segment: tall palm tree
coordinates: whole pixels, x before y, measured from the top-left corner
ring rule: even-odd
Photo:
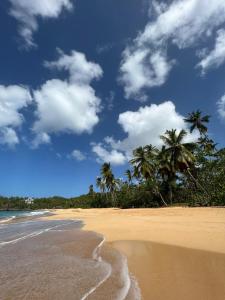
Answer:
[[[202,116],[202,112],[199,110],[193,112],[188,114],[188,117],[183,120],[191,125],[190,130],[191,134],[194,130],[194,129],[198,129],[200,134],[203,135],[205,135],[206,134],[208,130],[205,124],[209,122],[210,116],[208,115]]]
[[[149,154],[144,147],[139,147],[133,151],[133,159],[130,160],[131,164],[135,166],[137,168],[136,170],[144,179],[148,179],[152,175],[153,171],[153,168],[149,160]]]
[[[93,196],[94,192],[94,187],[92,183],[89,187],[89,195]]]
[[[184,173],[182,172],[186,171],[190,173],[189,168],[194,164],[195,158],[193,154],[193,150],[195,149],[196,145],[195,143],[184,143],[184,139],[187,134],[186,130],[182,130],[178,133],[174,129],[170,130],[167,130],[165,134],[159,137],[163,140],[165,146],[161,155],[162,160],[161,163],[161,172],[167,175],[167,180],[169,188],[169,199],[172,204],[173,193],[172,188],[176,181],[176,173],[179,172]]]
[[[101,168],[101,172],[102,178],[104,181],[106,185],[106,187],[109,191],[110,188],[110,185],[114,177],[113,173],[112,172],[110,163],[104,163]]]
[[[102,195],[103,195],[104,192],[105,194],[105,183],[101,177],[97,177],[96,181],[96,185],[99,189]]]
[[[115,201],[115,192],[118,186],[117,181],[115,178],[113,173],[111,167],[110,163],[104,163],[101,168],[101,172],[102,178],[105,183],[106,187],[111,195],[113,202]]]
[[[215,144],[213,140],[208,137],[207,135],[203,136],[198,139],[198,144],[199,144],[201,149],[207,154],[209,155],[214,153],[216,149],[217,144]]]
[[[156,171],[157,165],[156,163],[157,159],[157,155],[156,157],[157,152],[158,152],[156,148],[151,145],[148,145],[144,147],[140,147],[134,150],[133,153],[134,158],[130,161],[131,163],[134,167],[135,177],[137,178],[141,176],[145,179],[144,180],[149,182],[150,183],[154,186],[153,191],[155,193],[160,196],[161,199],[164,205],[167,205],[163,198],[162,194],[160,192],[159,186],[156,177],[157,169]]]
[[[135,164],[133,167],[133,172],[132,177],[136,179],[138,182],[140,180],[140,176],[141,176],[138,168]]]
[[[132,174],[130,170],[128,168],[125,173],[125,174],[127,178],[127,179],[129,186],[132,182]]]

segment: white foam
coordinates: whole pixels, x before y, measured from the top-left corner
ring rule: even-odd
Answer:
[[[129,292],[131,287],[131,279],[128,267],[127,259],[126,257],[122,255],[122,260],[123,258],[122,264],[121,279],[123,282],[123,289],[122,287],[120,291],[118,291],[117,298],[114,300],[125,300],[128,295]],[[110,267],[110,271],[105,278],[101,281],[94,287],[89,290],[80,300],[84,300],[98,289],[101,285],[105,283],[107,279],[111,276],[113,271],[111,265],[107,263]],[[102,261],[102,257],[100,256],[100,252],[102,247],[106,240],[104,236],[103,239],[99,244],[94,250],[92,255],[93,259],[98,261],[100,262]],[[132,282],[135,283],[135,298],[139,300],[141,299],[140,292],[139,288],[138,287],[137,281],[133,278]]]
[[[105,262],[107,264],[108,268],[108,272],[104,278],[95,286],[90,289],[81,299],[82,300],[84,300],[94,292],[110,277],[112,273],[112,269],[111,265]],[[93,259],[98,261],[101,262],[102,260],[101,256],[99,254],[100,250],[103,245],[105,241],[105,237],[103,237],[103,239],[99,244],[94,250],[92,255]]]
[[[100,255],[99,254],[101,248],[105,242],[105,241],[106,240],[104,236],[103,239],[99,244],[93,251],[92,256],[94,260],[101,261],[102,259]]]
[[[56,225],[52,227],[47,228],[40,231],[36,231],[34,232],[19,238],[13,240],[2,242],[0,242],[0,247],[11,244],[14,244],[20,241],[24,240],[28,238],[34,237],[49,231],[59,227],[72,224],[78,221],[73,221],[71,222],[64,223],[62,224]]]
[[[13,219],[17,217],[15,216],[11,216],[10,218],[4,219],[0,221],[0,224],[6,223],[12,220]]]
[[[123,290],[122,288],[118,294],[117,299],[118,300],[124,300],[127,296],[131,286],[131,281],[129,272],[128,268],[127,259],[124,255],[123,257],[123,264],[121,277],[122,277],[124,285]]]

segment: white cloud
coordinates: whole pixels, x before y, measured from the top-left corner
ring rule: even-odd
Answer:
[[[99,163],[103,163],[105,162],[110,163],[113,165],[121,165],[125,164],[126,160],[126,159],[125,155],[121,152],[117,151],[118,150],[113,149],[109,151],[100,143],[96,144],[92,144],[92,150],[97,156],[97,162]]]
[[[122,140],[114,140],[111,136],[104,139],[105,145],[98,144],[94,152],[103,160],[113,152],[114,153],[120,154],[121,160],[117,164],[122,164],[131,157],[132,151],[139,146],[144,146],[150,144],[159,147],[162,145],[162,140],[160,139],[160,135],[164,134],[166,130],[177,129],[178,133],[182,129],[188,130],[187,124],[184,121],[184,117],[178,113],[176,111],[175,105],[169,100],[158,105],[154,104],[147,106],[141,107],[136,111],[128,111],[120,114],[118,121],[127,137]],[[198,137],[197,131],[192,134],[188,134],[185,141],[195,141]],[[109,151],[104,150],[106,147],[111,147]]]
[[[141,91],[144,86],[149,88],[162,85],[166,80],[174,62],[174,61],[168,61],[166,56],[166,52],[162,50],[157,50],[150,55],[149,51],[146,49],[137,49],[134,53],[131,49],[127,48],[123,54],[123,60],[121,68],[122,75],[119,80],[125,85],[125,94],[126,98],[130,98],[133,95],[135,95],[137,99],[142,101],[147,99]]]
[[[213,68],[219,67],[221,65],[225,62],[225,30],[222,29],[217,31],[217,36],[214,48],[211,52],[207,53],[207,50],[206,52],[203,56],[201,61],[199,62],[197,66],[201,68],[203,76],[205,74],[208,69]]]
[[[31,148],[35,149],[39,147],[40,144],[50,144],[51,142],[51,138],[48,134],[44,132],[41,132],[37,134],[31,144]]]
[[[62,132],[78,134],[85,133],[83,132],[91,133],[94,127],[99,121],[98,113],[101,109],[100,104],[100,99],[95,95],[95,91],[90,84],[93,79],[99,79],[103,73],[99,65],[87,61],[85,56],[81,53],[74,51],[72,51],[71,55],[66,55],[60,52],[60,57],[58,61],[49,63],[45,63],[47,67],[68,71],[69,75],[68,80],[51,79],[41,86],[39,90],[34,91],[34,98],[37,104],[37,108],[36,112],[37,120],[33,126],[33,132],[38,135],[43,134],[62,133]]]
[[[86,155],[84,155],[80,150],[74,149],[76,150],[73,150],[70,156],[71,157],[76,160],[78,161],[82,161],[86,160]]]
[[[8,145],[9,147],[13,147],[17,144],[19,143],[19,139],[15,130],[11,128],[5,127],[4,127],[0,129],[0,144]]]
[[[20,112],[23,108],[28,106],[32,102],[32,98],[29,91],[26,87],[20,86],[15,85],[7,86],[0,85],[0,116],[1,114],[0,123],[0,144],[6,144],[10,147],[19,143],[19,139],[16,133],[15,129],[21,126],[24,120],[22,113]]]
[[[33,33],[38,30],[38,18],[40,17],[44,19],[51,18],[58,18],[64,8],[66,10],[70,10],[74,7],[71,0],[9,0],[11,4],[10,12],[9,12],[11,16],[18,20],[19,24],[19,34],[25,41],[28,47],[36,46],[33,41]]]
[[[69,55],[64,54],[62,50],[58,49],[57,49],[60,56],[58,60],[57,61],[49,62],[45,62],[45,66],[48,68],[53,69],[55,68],[59,70],[63,70],[68,71],[69,75],[69,79],[71,83],[73,82],[80,85],[85,85],[90,83],[93,79],[98,79],[102,77],[103,72],[101,68],[98,64],[92,62],[88,62],[84,54],[80,52],[75,51],[71,51],[71,54]]]
[[[167,47],[169,43],[176,45],[180,50],[192,46],[198,46],[199,41],[212,35],[213,31],[225,22],[225,0],[204,1],[200,0],[177,0],[166,6],[154,1],[154,10],[155,21],[151,15],[152,20],[146,26],[143,32],[140,32],[132,44],[126,48],[124,52],[120,70],[121,71],[120,80],[123,84],[125,89],[125,93],[127,98],[143,96],[143,89],[164,84],[173,65],[174,61],[168,58]]]
[[[225,95],[217,102],[218,108],[218,112],[221,118],[225,119]]]

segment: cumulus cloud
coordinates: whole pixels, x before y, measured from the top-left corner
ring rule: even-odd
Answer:
[[[31,144],[31,148],[36,149],[38,148],[40,144],[50,144],[51,142],[51,138],[48,134],[44,132],[41,132],[37,134]]]
[[[187,124],[184,121],[184,117],[177,112],[174,104],[169,100],[158,105],[154,104],[147,106],[140,107],[137,111],[129,111],[119,114],[118,122],[127,136],[124,140],[116,140],[111,137],[106,137],[103,144],[98,144],[94,151],[101,160],[106,160],[112,152],[115,153],[121,157],[117,164],[124,164],[131,156],[133,150],[138,147],[150,144],[159,147],[162,145],[162,140],[160,139],[160,135],[164,134],[166,130],[176,129],[179,131],[182,129],[188,130]],[[197,140],[198,136],[197,132],[193,132],[193,134],[188,134],[186,138],[187,142]],[[106,152],[105,147],[111,148]]]
[[[168,61],[165,50],[160,49],[155,51],[150,55],[149,51],[145,49],[138,49],[133,52],[133,49],[127,48],[123,54],[123,59],[121,67],[121,71],[122,75],[119,79],[124,85],[125,95],[126,98],[130,98],[133,94],[139,101],[145,101],[146,99],[145,94],[141,92],[144,86],[149,88],[162,85],[166,80],[174,62],[175,61]]]
[[[13,0],[9,0],[11,4],[10,11],[9,10],[10,15],[14,17],[19,23],[19,28],[18,30],[21,37],[25,40],[27,47],[35,46],[33,39],[33,33],[38,30],[38,18],[46,19],[51,18],[56,18],[60,15],[63,10],[71,10],[73,7],[72,0]]]
[[[29,91],[26,87],[14,85],[6,86],[0,85],[0,116],[1,114],[0,123],[0,144],[6,144],[9,146],[13,146],[19,143],[19,139],[15,130],[17,128],[21,126],[24,120],[21,110],[30,104],[32,100],[32,98]]]
[[[78,161],[82,161],[86,160],[86,155],[84,154],[79,150],[75,149],[76,150],[73,150],[70,156],[72,158]]]
[[[138,99],[139,97],[143,98],[143,91],[148,88],[164,84],[174,64],[174,60],[169,59],[167,49],[169,43],[176,45],[180,50],[192,46],[197,46],[198,42],[211,36],[214,31],[225,22],[225,0],[206,1],[198,0],[177,0],[168,5],[164,5],[154,0],[154,13],[151,14],[151,20],[146,26],[143,32],[140,32],[135,40],[124,51],[120,69],[120,81],[124,86],[126,98],[134,97]]]
[[[19,143],[19,139],[15,130],[11,128],[7,127],[4,127],[0,129],[0,144],[6,145],[11,148],[15,146],[15,145]]]
[[[33,126],[33,131],[37,136],[41,134],[64,133],[62,132],[80,134],[86,132],[91,133],[94,127],[99,121],[98,113],[101,109],[100,100],[95,94],[95,90],[90,85],[92,80],[100,78],[103,73],[100,66],[92,62],[88,62],[84,54],[72,50],[71,55],[66,55],[61,51],[58,61],[45,63],[48,68],[55,68],[59,70],[67,71],[69,75],[67,80],[53,79],[48,81],[41,86],[39,90],[34,91],[34,96],[37,106],[36,114],[37,119]],[[39,146],[37,142],[35,146]]]
[[[197,67],[201,68],[202,73],[203,75],[211,68],[216,68],[223,64],[225,61],[225,30],[222,29],[217,32],[217,36],[214,48],[211,52],[207,53],[208,52],[207,49],[203,52],[205,52],[202,57],[202,60],[198,63]]]
[[[124,154],[121,152],[115,149],[109,150],[106,149],[106,146],[104,146],[100,143],[96,144],[92,144],[92,150],[97,156],[97,162],[99,163],[103,163],[105,162],[110,163],[113,165],[122,165],[126,162],[126,158]]]
[[[218,108],[218,112],[221,118],[225,119],[225,95],[217,102]]]

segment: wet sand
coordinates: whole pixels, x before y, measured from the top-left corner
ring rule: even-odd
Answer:
[[[148,300],[225,300],[225,208],[164,208],[162,209],[135,209],[131,210],[103,209],[81,210],[82,209],[60,210],[54,211],[55,215],[50,217],[50,219],[64,219],[75,218],[82,219],[85,223],[85,229],[94,231],[103,234],[109,244],[126,255],[128,259],[129,269],[137,279],[142,293],[143,299]]]
[[[94,232],[81,230],[82,222],[70,219],[71,220],[29,220],[23,219],[23,221],[17,223],[1,224],[0,229],[0,299],[5,300],[47,300],[51,299],[58,300],[83,300],[87,299],[99,300],[103,299],[122,300],[140,300],[140,295],[139,291],[136,287],[136,283],[130,276],[126,259],[120,252],[113,248],[106,246],[102,248],[104,244],[104,237]]]

